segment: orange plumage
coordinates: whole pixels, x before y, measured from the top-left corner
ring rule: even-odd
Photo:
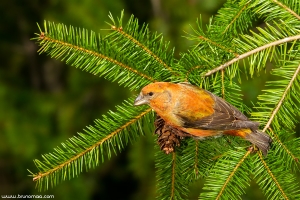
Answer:
[[[179,83],[177,84],[165,82],[155,82],[144,87],[139,95],[136,99],[134,104],[137,105],[147,104],[164,120],[166,124],[185,132],[191,134],[194,138],[201,139],[212,136],[219,136],[223,134],[239,136],[249,141],[254,144],[266,155],[272,141],[268,135],[258,130],[259,123],[251,121],[236,108],[221,98],[205,90],[187,83]]]

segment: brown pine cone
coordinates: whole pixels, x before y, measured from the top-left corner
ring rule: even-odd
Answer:
[[[190,134],[189,134],[178,129],[169,125],[165,124],[165,122],[161,117],[157,115],[156,119],[154,123],[156,129],[155,130],[155,134],[159,135],[158,136],[158,140],[157,141],[159,145],[161,150],[168,154],[172,152],[174,152],[176,146],[180,146],[180,140],[184,139],[186,137],[190,137]]]

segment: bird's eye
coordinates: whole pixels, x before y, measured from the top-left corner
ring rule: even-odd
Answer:
[[[149,92],[148,95],[151,96],[153,95],[153,92]]]

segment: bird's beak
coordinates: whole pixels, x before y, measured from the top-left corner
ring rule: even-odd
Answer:
[[[134,102],[134,105],[137,106],[142,105],[150,103],[149,102],[147,98],[143,98],[145,97],[140,93],[137,97]]]

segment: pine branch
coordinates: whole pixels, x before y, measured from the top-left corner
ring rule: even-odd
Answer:
[[[174,152],[171,154],[167,155],[160,150],[160,149],[156,147],[157,151],[155,155],[156,159],[156,165],[155,165],[157,170],[156,174],[157,180],[157,193],[158,191],[157,199],[185,199],[187,195],[187,185],[186,185],[184,177],[182,175],[182,164],[181,157],[178,152]]]
[[[277,64],[282,67],[280,68],[274,69],[271,74],[281,78],[281,80],[275,81],[271,81],[267,82],[267,88],[264,94],[258,96],[259,101],[259,106],[256,106],[257,112],[253,112],[252,115],[254,120],[257,120],[266,124],[263,130],[264,132],[270,127],[271,123],[276,130],[281,130],[283,126],[287,129],[291,130],[295,125],[296,121],[297,123],[296,115],[300,113],[298,109],[294,106],[296,102],[300,103],[299,96],[296,91],[300,88],[298,75],[300,70],[300,64],[299,66],[300,58],[298,56],[294,57],[287,58],[288,60],[283,60]],[[274,109],[270,108],[270,106],[274,107]],[[288,61],[289,59],[294,61]]]
[[[170,199],[174,199],[175,195],[175,182],[176,182],[175,178],[175,174],[176,160],[176,154],[174,151],[172,154],[172,168],[171,183],[171,192]]]
[[[82,47],[74,45],[45,36],[45,33],[41,31],[40,38],[43,42],[40,43],[43,44],[43,45],[38,52],[42,53],[47,51],[48,46],[55,44],[56,45],[61,46],[61,48],[69,48],[73,50],[74,51],[80,51],[80,52],[85,54],[94,56],[100,59],[102,59],[112,63],[121,67],[138,75],[152,82],[155,82],[155,80],[149,76],[146,75],[116,60],[102,54],[98,53],[94,51],[91,51],[87,49],[83,49]],[[52,56],[55,58],[59,58],[64,52],[58,52],[60,53],[55,53],[57,54]]]
[[[252,50],[243,54],[238,57],[231,60],[205,73],[205,76],[209,76],[214,73],[223,69],[224,69],[229,66],[236,62],[261,51],[278,45],[292,41],[300,39],[300,35],[296,35],[294,36],[293,36],[278,40],[265,45]]]
[[[275,140],[273,143],[277,143],[279,144],[275,145],[279,147],[275,153],[276,154],[285,160],[286,160],[286,166],[287,170],[292,169],[293,171],[297,171],[295,169],[299,170],[297,163],[298,164],[299,163],[300,151],[298,147],[300,144],[300,142],[298,138],[290,139],[289,136],[293,135],[291,134],[286,132],[279,135],[283,136],[284,135],[285,137],[280,139],[278,134],[276,134],[270,127],[269,129],[271,134]],[[285,139],[284,140],[284,141],[281,140]],[[287,145],[284,144],[287,143]],[[298,145],[293,145],[296,144]]]
[[[295,102],[299,101],[299,95],[294,96],[296,90],[299,90],[299,81],[297,81],[300,67],[298,61],[289,62],[283,61],[278,64],[284,65],[282,67],[274,70],[272,74],[283,77],[283,79],[279,81],[271,81],[266,85],[273,88],[275,85],[277,89],[267,89],[265,94],[259,96],[258,98],[261,100],[258,112],[253,112],[252,115],[255,119],[262,122],[266,121],[263,131],[267,131],[268,128],[273,135],[273,139],[277,144],[275,149],[277,155],[285,158],[286,164],[288,169],[293,169],[298,168],[298,157],[300,153],[299,149],[293,147],[300,142],[297,140],[291,140],[287,137],[291,134],[282,131],[283,127],[288,130],[292,130],[295,125],[293,124],[297,122],[293,113],[298,110],[294,108]],[[275,129],[275,133],[270,127],[271,123]],[[274,109],[269,109],[270,105],[274,105]],[[267,121],[264,119],[268,119]],[[295,97],[292,99],[290,98]]]
[[[65,60],[67,64],[83,69],[97,75],[103,76],[112,81],[118,80],[119,85],[125,85],[131,89],[136,90],[152,82],[159,81],[167,81],[170,77],[170,73],[160,66],[151,62],[147,58],[141,59],[146,56],[141,52],[137,53],[136,48],[125,48],[127,52],[124,52],[124,46],[120,46],[112,45],[108,38],[104,39],[97,35],[93,32],[89,32],[84,29],[79,29],[71,27],[69,29],[64,25],[44,22],[44,26],[45,32],[41,31],[37,38],[35,38],[41,47],[39,51],[41,53],[45,52],[57,59]],[[168,47],[163,45],[162,41],[156,43],[154,39],[148,44],[154,46],[158,52],[164,52],[161,56],[165,56],[168,62],[173,62],[173,52],[169,53],[164,49]],[[126,38],[122,40],[125,44],[131,42],[132,38]],[[147,32],[143,34],[147,37],[157,38],[157,35],[152,36]]]
[[[158,63],[162,64],[165,68],[173,73],[173,75],[177,75],[176,76],[178,75],[174,73],[172,69],[161,59],[148,48],[142,44],[130,35],[125,32],[124,32],[122,27],[118,28],[114,26],[112,26],[112,29],[118,32],[125,37],[130,40],[135,44],[141,48],[151,56],[149,57],[153,57],[156,61],[157,60]]]
[[[38,160],[34,160],[35,163],[40,172],[36,174],[32,174],[34,181],[37,181],[37,185],[40,190],[48,189],[49,185],[53,187],[63,180],[69,179],[79,175],[83,170],[84,166],[86,170],[98,166],[101,159],[102,163],[106,158],[110,158],[112,154],[123,149],[128,143],[136,138],[141,134],[143,134],[143,130],[141,124],[150,121],[149,114],[151,109],[143,107],[133,109],[131,105],[134,99],[130,99],[124,102],[123,106],[117,106],[117,112],[110,111],[107,116],[103,116],[103,120],[96,120],[94,126],[88,126],[84,134],[79,132],[78,136],[74,136],[64,143],[62,143],[62,147],[55,148],[53,153],[43,155],[43,161]]]
[[[196,41],[199,43],[188,52],[189,53],[183,54],[178,64],[178,68],[180,68],[181,75],[185,77],[185,81],[191,81],[189,76],[192,74],[195,69],[201,69],[201,71],[213,68],[217,65],[224,63],[224,59],[226,60],[234,58],[240,56],[233,45],[232,47],[232,37],[220,37],[220,30],[218,29],[219,25],[217,25],[210,20],[210,24],[207,27],[207,31],[204,31],[204,28],[202,27],[201,18],[197,20],[197,29],[191,27],[194,33],[195,34],[188,34],[187,39]],[[222,19],[222,17],[219,18]]]
[[[222,79],[221,77],[222,85],[222,98],[225,99],[225,91],[224,78],[224,70],[221,70],[221,75]]]
[[[201,73],[210,69],[219,64],[220,61],[216,59],[215,58],[214,56],[210,55],[208,51],[191,51],[183,55],[178,64],[178,68],[181,68],[181,72],[185,78],[185,81],[187,81],[191,83],[196,85],[200,85],[203,80],[202,76],[201,78]]]
[[[272,0],[272,1],[281,7],[286,10],[294,16],[299,20],[300,20],[300,16],[295,12],[287,6],[280,2],[276,0]],[[297,5],[297,1],[296,3],[293,5]]]
[[[130,49],[134,50],[133,56],[132,54],[130,59],[134,59],[138,61],[144,60],[144,70],[157,65],[156,69],[164,72],[164,77],[175,77],[179,75],[172,67],[174,60],[174,48],[169,50],[169,42],[164,42],[161,34],[154,33],[150,33],[148,26],[144,24],[140,26],[137,19],[132,15],[129,20],[125,27],[122,26],[123,14],[123,10],[120,18],[117,23],[111,14],[108,16],[111,20],[112,24],[108,23],[113,31],[113,32],[105,37],[106,40],[110,41],[111,46],[118,49],[123,53],[125,53]]]
[[[184,147],[182,147],[183,151],[182,152],[182,159],[181,157],[183,175],[188,182],[192,182],[200,178],[204,178],[210,174],[210,172],[214,167],[214,166],[220,157],[227,155],[228,151],[232,150],[236,150],[235,146],[246,146],[244,141],[237,138],[229,137],[224,136],[219,138],[208,138],[204,140],[199,141],[199,140],[190,139]]]
[[[241,15],[247,8],[250,2],[250,1],[244,5],[238,12],[234,17],[230,23],[228,24],[223,32],[223,34],[227,32],[230,27],[232,27],[232,26],[237,20]],[[241,27],[243,27],[242,25]]]
[[[222,45],[216,45],[217,49],[211,49],[212,51],[218,53],[222,50],[229,48],[238,49],[239,52],[235,53],[236,57],[226,62],[221,61],[222,64],[219,67],[213,66],[214,69],[205,73],[205,77],[227,67],[245,58],[250,56],[249,60],[251,64],[250,66],[251,70],[249,74],[253,75],[254,67],[258,69],[262,66],[264,67],[269,55],[273,55],[276,50],[274,47],[287,42],[299,39],[298,35],[299,31],[300,22],[289,17],[291,13],[284,10],[280,7],[269,7],[272,5],[271,1],[254,1],[254,3],[249,4],[251,1],[241,1],[238,5],[243,7],[249,5],[249,13],[253,9],[256,15],[266,16],[268,19],[267,13],[272,15],[273,17],[265,21],[267,22],[271,20],[280,19],[277,21],[271,21],[277,26],[274,27],[267,23],[267,29],[257,28],[260,34],[253,32],[252,33],[254,37],[247,35],[243,35],[242,40],[238,38],[228,38],[222,41]],[[221,34],[220,28],[218,28],[223,20],[227,20],[227,24],[230,24],[230,20],[225,15],[230,15],[235,12],[229,12],[226,7],[222,11],[220,16],[216,18],[215,23],[209,25],[207,33],[204,33],[202,25],[198,26],[199,30],[194,30],[195,33],[200,34],[199,38],[203,38],[213,44],[220,39],[219,35]],[[186,73],[186,81],[190,73],[197,69],[202,69],[201,72],[210,66],[204,66],[209,63],[203,63],[192,66],[188,66]],[[209,49],[204,44],[198,43],[201,44],[201,48],[196,49],[196,51],[205,51]],[[213,63],[218,63],[220,55],[214,58],[215,62]],[[252,14],[245,15],[253,21]],[[243,22],[242,27],[247,26],[247,22]],[[205,35],[210,35],[210,40],[206,39]],[[284,16],[286,20],[282,22],[282,16]],[[193,39],[197,36],[192,37],[188,37],[188,39]],[[288,41],[285,41],[281,38],[286,38]],[[296,8],[297,6],[293,4],[292,6]],[[276,11],[280,11],[280,16]],[[259,61],[259,65],[257,65],[257,60]],[[276,12],[272,12],[275,8]],[[233,39],[235,43],[231,43]],[[233,67],[237,67],[236,63]],[[233,3],[229,1],[228,4]],[[242,9],[238,9],[239,12]]]
[[[289,91],[291,87],[298,75],[300,70],[300,65],[299,65],[294,73],[294,74],[291,79],[284,91],[281,98],[273,111],[269,119],[269,120],[265,126],[263,130],[264,133],[270,126],[275,116],[279,110],[284,101],[285,97],[287,96],[288,92]]]
[[[253,32],[253,36],[247,35],[243,36],[244,40],[235,39],[236,46],[240,47],[240,51],[245,52],[239,56],[232,59],[222,64],[218,67],[213,66],[221,62],[220,56],[215,57],[207,56],[207,52],[204,48],[200,51],[191,51],[189,55],[185,54],[180,61],[179,66],[185,66],[185,71],[183,71],[186,77],[185,79],[190,81],[194,83],[191,79],[189,74],[195,74],[194,70],[199,69],[201,75],[208,76],[231,65],[232,67],[228,69],[231,71],[231,77],[237,76],[239,79],[239,74],[234,74],[240,70],[236,70],[238,67],[238,62],[248,57],[250,64],[250,71],[251,77],[255,70],[259,71],[265,66],[268,59],[270,60],[277,58],[283,52],[278,52],[278,49],[280,49],[280,45],[288,43],[286,42],[294,41],[292,47],[289,52],[293,50],[295,42],[300,38],[300,35],[293,36],[284,38],[285,39],[278,39],[284,35],[278,33],[277,29],[269,24],[266,29],[258,29],[262,34],[257,34]],[[215,68],[206,73],[205,70],[211,68]]]
[[[238,57],[239,55],[239,54],[230,49],[226,47],[221,44],[211,40],[211,39],[208,38],[204,36],[200,35],[198,37],[205,42],[202,43],[201,41],[198,45],[203,44],[210,44],[219,48],[227,52],[234,54],[235,57]]]
[[[220,34],[224,37],[232,37],[233,35],[237,35],[247,31],[252,24],[255,19],[253,14],[253,10],[249,9],[252,2],[253,1],[246,0],[236,1],[232,1],[230,0],[225,3],[224,7],[219,10],[217,15],[215,19],[215,31]]]
[[[264,160],[261,153],[259,151],[258,153],[259,157],[264,166],[268,173],[271,177],[282,194],[283,197],[285,197],[283,198],[287,200],[288,199],[287,195],[283,190],[281,186],[278,182],[278,181],[268,166],[268,165]]]
[[[219,193],[218,192],[218,197],[217,195],[216,199],[220,199],[228,185],[230,181],[237,172],[237,171],[246,158],[248,157],[251,151],[249,149],[246,153],[237,164],[234,168],[232,172],[231,172],[229,176],[226,180]]]
[[[247,163],[246,160],[250,154],[250,149],[245,153],[242,151],[228,151],[225,155],[218,159],[218,161],[214,167],[210,172],[210,174],[207,179],[205,185],[203,189],[208,190],[200,194],[200,199],[240,199],[240,195],[245,193],[244,189],[249,185],[250,179],[250,169],[252,168],[249,161]]]
[[[274,155],[269,155],[266,159],[262,156],[261,152],[258,152],[259,159],[255,162],[255,169],[254,174],[260,187],[266,195],[270,199],[281,196],[285,199],[296,199],[300,197],[300,189],[295,177],[296,176],[288,172],[291,169],[293,169],[293,164],[298,160],[291,160],[290,157],[294,158],[294,156],[291,152],[275,134],[274,133],[271,135],[275,136],[276,140],[274,145],[276,145],[276,151],[274,151]],[[278,159],[279,154],[281,158],[285,158],[286,163]],[[300,154],[299,149],[294,149],[292,150],[297,151],[298,155]],[[298,143],[299,145],[299,141],[292,141],[292,144]],[[282,148],[283,146],[284,153],[282,153]],[[277,146],[279,142],[282,145]],[[288,135],[286,132],[284,135]],[[288,153],[288,156],[285,154]],[[272,154],[272,152],[268,154]]]
[[[262,101],[260,109],[264,107],[266,108],[266,104],[275,104],[273,111],[269,109],[267,111],[271,111],[263,131],[270,130],[275,139],[274,148],[274,155],[269,155],[265,161],[260,152],[258,153],[259,157],[259,161],[257,161],[255,174],[258,178],[257,182],[269,198],[278,197],[280,195],[285,199],[295,199],[299,198],[300,192],[299,186],[296,182],[295,176],[289,173],[289,170],[297,168],[298,160],[295,155],[300,155],[300,150],[294,147],[299,146],[299,140],[288,140],[286,136],[291,135],[284,132],[280,131],[279,121],[278,118],[285,118],[285,124],[291,124],[295,121],[291,115],[287,117],[288,112],[292,109],[292,102],[289,93],[295,90],[295,87],[299,87],[295,81],[297,78],[299,71],[299,61],[293,62],[282,61],[281,64],[283,64],[282,68],[273,70],[273,74],[279,76],[279,75],[283,76],[286,80],[276,81],[270,81],[269,86],[277,86],[277,90],[272,89],[266,90],[267,93],[259,96],[258,98]],[[255,116],[259,116],[263,117],[266,116],[266,111],[262,112],[256,112],[252,114]],[[271,123],[275,128],[278,135],[274,133],[270,127]],[[273,184],[277,185],[271,189],[266,190],[266,187],[271,188],[268,184]],[[278,156],[285,158],[285,162],[278,161]],[[278,90],[279,86],[284,86],[285,90]],[[286,127],[291,129],[294,125],[290,125]],[[265,171],[261,170],[263,164]],[[277,94],[281,91],[281,95]],[[274,93],[277,96],[274,98]]]
[[[188,182],[192,182],[197,179],[201,177],[206,177],[209,172],[209,171],[214,164],[215,162],[214,157],[221,155],[224,153],[224,149],[222,148],[221,144],[215,144],[215,142],[211,141],[207,141],[203,142],[198,140],[190,139],[184,149],[182,155],[183,153],[182,161],[183,165],[182,166],[183,175]]]
[[[269,199],[300,199],[300,194],[299,185],[296,180],[295,176],[290,173],[282,167],[283,163],[275,156],[269,156],[267,160],[265,160],[260,152],[258,152],[258,158],[255,163],[256,167],[255,176],[260,187]]]
[[[299,2],[296,0],[284,0],[280,1],[276,0],[265,1],[257,0],[253,5],[254,12],[256,12],[263,16],[264,16],[266,21],[270,21],[276,19],[284,19],[284,21],[285,21],[290,18],[295,18],[299,21],[300,17],[297,13],[299,13],[300,9]]]

